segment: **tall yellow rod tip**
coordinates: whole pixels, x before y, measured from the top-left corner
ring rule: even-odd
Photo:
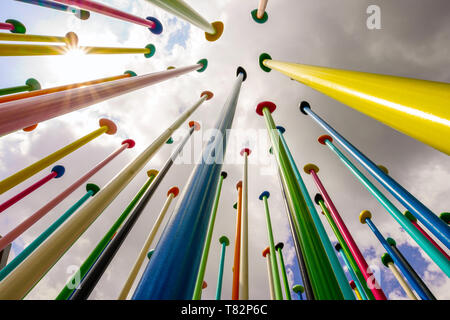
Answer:
[[[101,118],[99,121],[100,128],[101,127],[105,126],[109,129],[106,132],[106,134],[113,135],[117,132],[117,127],[114,122],[110,120],[105,118]]]

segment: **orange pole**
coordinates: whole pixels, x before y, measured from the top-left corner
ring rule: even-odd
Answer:
[[[232,300],[239,300],[239,284],[240,262],[240,253],[241,231],[241,227],[242,205],[242,181],[239,181],[237,185],[238,195],[237,209],[236,228],[235,245],[234,258],[233,273],[232,296]]]

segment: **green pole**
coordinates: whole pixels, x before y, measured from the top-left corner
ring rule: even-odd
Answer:
[[[281,269],[284,285],[286,295],[286,299],[289,300],[293,299],[291,297],[289,285],[288,281],[287,276],[285,265],[282,252],[284,245],[282,242],[279,242],[275,247],[275,248],[278,253],[278,257],[279,255]]]
[[[213,232],[216,216],[221,191],[222,187],[223,181],[227,176],[227,172],[223,171],[222,170],[216,193],[210,220],[208,226],[207,235],[202,255],[199,269],[197,277],[193,296],[192,300],[201,300],[202,286],[208,258]]]
[[[31,78],[27,80],[25,85],[6,88],[0,89],[0,96],[28,91],[40,90],[41,88],[40,84],[39,83],[36,79],[32,78]]]

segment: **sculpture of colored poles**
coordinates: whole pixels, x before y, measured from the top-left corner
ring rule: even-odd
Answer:
[[[234,260],[233,264],[232,295],[232,300],[239,300],[239,293],[240,259],[241,238],[242,212],[242,181],[239,181],[236,186],[238,193],[238,200],[234,207],[237,210],[236,215],[236,226],[235,241]]]
[[[419,276],[400,251],[396,246],[396,244],[395,240],[391,238],[387,238],[386,240],[397,257],[402,263],[408,271],[410,274],[415,280],[415,281],[427,295],[430,300],[436,300],[436,298]]]
[[[213,96],[211,92],[203,92],[201,99],[188,109],[173,122],[162,134],[123,169],[88,203],[75,214],[64,224],[46,241],[31,255],[22,263],[7,277],[0,284],[0,299],[22,299],[27,293],[48,271],[96,219],[103,211],[130,182],[174,132],[205,100],[209,99]]]
[[[251,12],[252,17],[255,22],[260,23],[265,23],[268,19],[268,15],[266,11],[265,12],[266,8],[268,1],[269,0],[260,0],[259,3],[258,8],[252,11]]]
[[[221,300],[222,284],[223,280],[223,276],[224,266],[225,260],[226,248],[229,244],[229,240],[226,236],[222,236],[219,240],[219,241],[222,246],[220,262],[219,268],[217,285],[216,294],[216,300]]]
[[[59,178],[64,175],[65,169],[63,166],[58,165],[53,167],[50,174],[49,174],[32,185],[11,198],[1,204],[0,205],[0,213],[4,211],[19,201],[51,180]]]
[[[285,291],[286,296],[286,300],[291,300],[291,297],[289,285],[287,277],[286,269],[283,257],[282,250],[284,246],[285,245],[281,242],[280,242],[275,246],[275,250],[278,252],[278,256],[280,260],[281,272],[282,274]]]
[[[9,274],[32,253],[58,228],[80,207],[91,197],[93,197],[100,189],[97,185],[88,183],[86,186],[86,194],[81,198],[43,232],[30,244],[24,249],[4,268],[0,272],[0,281],[2,280]]]
[[[275,300],[275,294],[273,277],[273,273],[271,265],[271,260],[270,255],[271,257],[270,251],[270,247],[267,247],[263,252],[262,254],[265,259],[266,257],[267,269],[268,273],[269,287],[271,300]]]
[[[25,3],[36,5],[65,12],[69,12],[74,14],[77,17],[82,20],[87,20],[90,16],[90,12],[73,7],[47,0],[15,0]]]
[[[201,285],[204,278],[212,237],[214,229],[216,216],[221,192],[222,188],[223,180],[227,177],[227,173],[222,170],[219,180],[216,192],[213,206],[211,216],[208,227],[206,239],[205,244],[202,255],[200,265],[197,276],[196,283],[192,300],[201,300]]]
[[[199,28],[205,31],[205,38],[209,41],[215,41],[220,38],[224,30],[224,26],[222,22],[218,21],[211,23],[207,21],[185,2],[182,0],[146,0],[149,2],[172,14],[181,18],[185,20]]]
[[[26,33],[26,29],[24,25],[20,22],[16,20],[12,19],[9,19],[4,22],[0,22],[0,30],[7,30],[11,32],[12,33],[17,33],[22,34]]]
[[[89,142],[105,133],[109,135],[112,135],[116,133],[117,129],[116,125],[110,120],[103,118],[99,120],[100,128],[97,129],[66,146],[45,157],[31,165],[0,181],[0,195],[36,174],[50,165],[70,154]]]
[[[276,61],[271,59],[270,55],[262,54],[259,59],[261,68],[266,71],[274,69],[280,72],[369,116],[446,154],[450,156],[450,111],[448,107],[448,102],[450,98],[450,83],[445,83],[400,77],[344,70]]]
[[[310,105],[304,100],[300,105],[300,111],[303,113],[308,115],[330,134],[345,150],[355,158],[357,162],[361,165],[380,183],[403,205],[440,240],[449,248],[450,238],[450,228],[430,210],[385,172],[362,153],[328,124],[316,114],[311,109]],[[427,131],[434,132],[433,130],[427,128]]]
[[[29,42],[50,42],[67,44],[67,46],[71,48],[73,47],[77,47],[78,43],[78,36],[73,32],[68,32],[64,37],[56,36],[37,35],[23,34],[0,33],[0,41],[8,41]]]
[[[134,140],[128,139],[123,141],[121,147],[116,150],[85,174],[50,201],[49,202],[26,219],[0,239],[0,251],[4,248],[27,230],[66,198],[79,187],[121,153],[128,148],[133,148],[135,144]]]
[[[151,245],[168,210],[173,199],[179,194],[179,190],[177,187],[173,187],[168,191],[166,200],[151,230],[137,258],[119,295],[118,300],[124,300],[126,299],[131,288],[142,265],[148,252]]]
[[[226,150],[227,140],[226,131],[231,127],[235,112],[242,81],[246,79],[246,71],[239,66],[232,91],[225,104],[214,130],[215,134],[205,146],[201,160],[195,167],[184,189],[177,206],[160,239],[155,249],[154,257],[149,262],[133,296],[132,300],[175,299],[191,299],[193,294],[208,225],[214,200],[214,196],[220,176],[223,156]],[[216,155],[221,158],[217,162]],[[179,68],[169,71],[174,72]]]
[[[304,197],[307,206],[315,225],[322,243],[335,275],[341,290],[344,296],[345,300],[354,300],[354,296],[348,282],[347,278],[337,257],[330,240],[325,230],[310,196],[307,188],[301,176],[297,166],[284,137],[285,130],[282,126],[277,126],[279,133],[280,140],[285,150],[290,163],[295,175],[297,182]]]
[[[91,0],[52,0],[63,4],[75,6],[79,8],[87,10],[115,18],[146,27],[154,34],[160,34],[163,30],[162,25],[159,20],[153,17],[148,17],[145,19],[130,14]]]
[[[358,300],[363,300],[363,299],[356,285],[354,280],[351,280],[349,283],[352,289],[353,289],[356,296]]]
[[[165,163],[150,186],[144,193],[124,224],[106,248],[97,261],[88,272],[81,283],[81,287],[71,296],[71,300],[86,300],[104,273],[137,221],[144,211],[148,203],[178,156],[181,152],[183,148],[194,132],[200,130],[200,126],[196,121],[191,121],[189,124],[189,131]],[[155,236],[151,234],[152,239]]]
[[[450,277],[450,262],[433,244],[429,242],[427,238],[419,232],[407,218],[390,202],[388,198],[381,193],[359,170],[355,165],[348,160],[345,156],[332,142],[332,137],[324,135],[319,138],[320,143],[328,146],[367,189],[383,206],[391,215],[405,230],[416,242],[445,273]]]
[[[279,143],[279,133],[273,120],[271,113],[277,108],[274,103],[266,101],[258,104],[255,112],[264,117],[277,163],[281,174],[283,183],[286,188],[286,193],[290,210],[295,216],[295,222],[296,232],[298,233],[308,272],[314,292],[315,299],[319,299],[334,300],[332,299],[342,300],[343,296],[338,283],[334,276],[334,272],[326,254],[313,220],[310,214],[290,163],[285,149],[283,145]]]
[[[270,252],[270,259],[272,271],[275,299],[278,300],[283,300],[283,298],[280,279],[277,260],[273,234],[268,202],[267,200],[270,195],[269,191],[265,191],[259,196],[259,200],[263,200],[266,218],[267,229],[269,242]]]
[[[163,71],[105,83],[101,83],[91,86],[72,89],[68,92],[59,92],[49,95],[45,95],[28,99],[8,102],[0,105],[0,136],[13,132],[50,119],[106,100],[174,77],[196,70],[200,72],[204,71],[207,66],[207,59],[202,59],[197,64],[190,66],[178,68],[174,70]]]
[[[421,284],[417,283],[415,277],[412,276],[408,269],[398,257],[395,252],[391,247],[375,225],[371,219],[372,216],[370,211],[365,210],[360,213],[359,219],[362,224],[367,224],[377,238],[383,246],[405,277],[421,299],[425,300],[429,300],[434,298],[430,298],[427,293],[423,290]]]
[[[414,293],[413,293],[411,289],[396,267],[392,258],[388,253],[384,253],[381,258],[382,262],[386,267],[390,269],[396,279],[404,290],[408,297],[412,300],[418,300]]]
[[[292,287],[293,292],[298,294],[299,300],[303,300],[302,294],[305,290],[303,286],[297,284]]]
[[[77,271],[67,283],[55,299],[56,300],[68,300],[75,291],[73,284],[78,277],[81,280],[85,278],[86,274],[90,271],[92,267],[97,261],[116,234],[119,228],[142,197],[144,193],[149,187],[159,172],[153,169],[147,171],[148,179],[140,189],[122,213],[92,251]]]
[[[40,90],[41,88],[40,84],[37,80],[33,78],[29,78],[28,80],[27,78],[25,85],[12,87],[0,89],[0,96],[8,95],[21,92],[27,91],[32,92],[30,91]],[[2,34],[4,33],[0,33],[0,37]]]
[[[241,215],[241,224],[240,254],[239,271],[239,300],[249,300],[248,271],[248,157],[252,151],[248,148],[243,148],[240,153],[244,158],[244,163],[242,185],[241,194],[242,192]]]

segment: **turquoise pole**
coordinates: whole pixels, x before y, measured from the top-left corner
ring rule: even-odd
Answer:
[[[229,244],[229,240],[226,236],[222,236],[219,240],[222,246],[221,256],[219,270],[217,286],[216,295],[216,300],[221,300],[222,283],[223,279],[224,262],[225,260],[226,246],[230,245]]]

